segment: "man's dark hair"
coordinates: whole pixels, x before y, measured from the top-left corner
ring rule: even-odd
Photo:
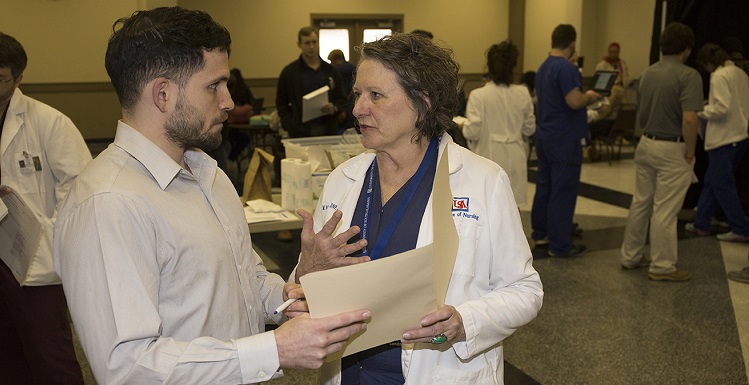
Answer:
[[[134,108],[140,96],[143,86],[155,78],[164,77],[172,80],[181,87],[185,86],[192,75],[204,67],[204,51],[230,52],[231,37],[228,31],[216,22],[205,12],[190,10],[179,7],[162,7],[151,10],[137,11],[129,17],[117,20],[113,26],[113,33],[109,40],[105,58],[105,67],[119,98],[123,109],[128,110]]]
[[[661,35],[660,40],[661,53],[664,55],[672,55],[679,54],[685,50],[694,48],[695,36],[693,30],[683,23],[673,22],[668,24]]]
[[[12,75],[14,79],[21,75],[25,70],[27,63],[27,55],[22,45],[13,37],[0,32],[0,67],[9,67]]]
[[[317,34],[317,32],[315,28],[308,26],[306,26],[301,28],[298,32],[298,42],[302,42],[302,37],[310,36],[313,33]]]
[[[329,60],[332,62],[336,60],[341,60],[346,61],[345,56],[343,52],[339,49],[333,49],[329,54],[327,58]]]
[[[417,133],[413,140],[418,141],[424,138],[428,140],[439,135],[452,125],[452,119],[460,106],[459,99],[459,66],[452,58],[452,51],[435,45],[431,40],[412,33],[395,33],[357,48],[361,55],[358,65],[368,60],[374,60],[395,73],[400,85],[413,105],[417,113],[416,127]]]
[[[707,63],[711,64],[717,67],[722,66],[729,57],[728,53],[718,45],[711,43],[707,43],[700,48],[697,55],[697,63],[701,65],[704,68]]]
[[[552,48],[561,49],[566,49],[571,44],[576,41],[577,36],[575,28],[569,24],[560,24],[553,30],[552,35]]]
[[[518,47],[507,39],[499,44],[495,44],[490,47],[487,53],[487,63],[490,75],[494,83],[508,85],[512,83],[514,77],[513,70],[516,65],[519,54]]]

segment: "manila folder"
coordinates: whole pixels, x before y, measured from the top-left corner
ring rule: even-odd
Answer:
[[[420,327],[421,317],[438,309],[435,294],[434,248],[432,243],[423,247],[411,250],[392,256],[364,263],[307,274],[300,278],[306,297],[320,300],[308,302],[311,318],[321,318],[356,309],[370,310],[371,317],[366,330],[351,337],[346,346],[338,352],[328,357],[328,361],[362,351],[388,342],[400,340],[403,332]]]

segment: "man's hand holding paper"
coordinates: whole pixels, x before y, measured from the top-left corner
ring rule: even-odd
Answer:
[[[366,310],[354,310],[329,317],[313,319],[307,314],[294,318],[283,324],[274,331],[278,352],[280,366],[284,368],[309,369],[317,369],[322,365],[326,357],[339,351],[348,341],[351,336],[364,331],[367,327],[366,322],[372,314]]]

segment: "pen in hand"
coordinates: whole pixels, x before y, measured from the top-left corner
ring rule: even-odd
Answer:
[[[285,310],[293,303],[301,300],[301,298],[297,299],[296,299],[291,298],[287,300],[282,304],[276,308],[273,314],[277,314]]]

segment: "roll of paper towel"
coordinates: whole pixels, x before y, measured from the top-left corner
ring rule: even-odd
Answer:
[[[314,211],[314,204],[312,190],[311,179],[312,175],[310,162],[294,158],[289,158],[281,160],[281,206],[285,209],[291,211],[298,209],[303,209],[309,212]]]
[[[296,165],[302,160],[294,158],[286,158],[281,160],[281,207],[286,210],[293,211],[297,210],[296,201],[296,187],[294,186],[295,180]]]
[[[295,196],[297,208],[303,209],[311,213],[313,212],[314,208],[311,180],[312,172],[310,161],[301,161],[294,164],[296,171],[294,175],[296,182],[296,189]]]

